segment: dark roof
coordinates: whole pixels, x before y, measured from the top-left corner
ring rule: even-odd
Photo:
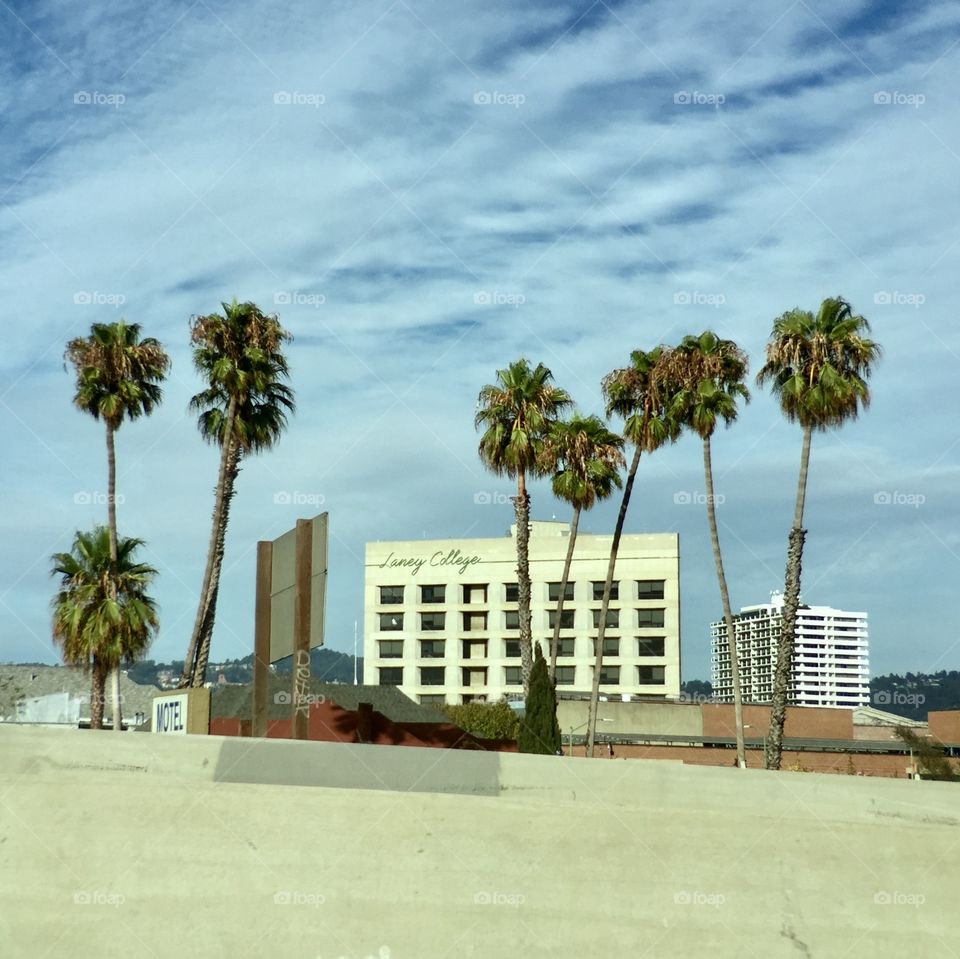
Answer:
[[[326,683],[312,679],[308,683],[309,694],[322,697],[348,710],[355,710],[360,702],[370,703],[375,710],[395,723],[449,723],[449,718],[435,708],[415,703],[396,687]],[[252,684],[212,686],[211,718],[232,718],[251,719]],[[268,719],[285,719],[290,717],[291,709],[289,696],[291,692],[292,674],[271,674],[268,681]]]

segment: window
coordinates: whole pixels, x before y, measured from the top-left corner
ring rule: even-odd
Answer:
[[[445,677],[445,667],[420,667],[420,684],[423,686],[440,686],[444,685]]]
[[[505,591],[505,601],[508,603],[514,603],[518,602],[518,583],[504,583]]]
[[[420,654],[421,658],[443,658],[445,650],[445,640],[420,640]]]
[[[563,609],[560,621],[560,629],[573,629],[575,620],[575,610],[569,609]],[[555,629],[557,618],[557,610],[548,610],[548,614],[549,628]]]
[[[648,628],[652,627],[659,628],[663,628],[665,610],[661,608],[659,609],[637,609],[638,621],[639,628]]]
[[[505,648],[505,658],[521,658],[520,644],[519,640],[507,639],[504,644]]]
[[[463,631],[486,631],[487,627],[487,612],[474,612],[466,613],[463,614]]]
[[[425,705],[441,705],[445,704],[446,698],[444,694],[424,694],[419,696],[419,703]]]
[[[443,603],[445,600],[445,585],[425,585],[420,587],[420,602],[426,604]]]
[[[558,582],[548,583],[548,596],[550,602],[558,602],[560,595],[560,588],[561,584]],[[574,598],[574,583],[568,581],[564,594],[564,601],[572,601]]]
[[[641,657],[661,657],[665,655],[665,639],[662,637],[641,637],[637,639],[637,655]]]
[[[487,671],[486,667],[466,667],[462,669],[462,686],[469,688],[477,688],[486,686],[487,682]]]
[[[567,637],[558,639],[558,657],[573,657],[575,654],[575,639],[571,637]]]
[[[381,613],[379,616],[379,629],[382,631],[403,631],[403,613]]]
[[[575,680],[575,666],[562,666],[558,665],[555,672],[556,685],[573,685]]]
[[[600,686],[612,686],[619,685],[620,679],[620,666],[602,666],[600,673]]]
[[[487,604],[487,584],[472,584],[463,586],[463,600],[464,604]]]
[[[464,659],[485,659],[487,656],[487,640],[462,640],[462,655]]]
[[[664,598],[664,580],[643,580],[637,582],[639,600],[651,600]]]
[[[505,685],[522,686],[522,676],[521,667],[507,666],[509,667],[505,667]]]
[[[642,665],[637,667],[638,671],[638,680],[640,684],[647,685],[665,685],[665,666]]]
[[[380,598],[379,600],[381,604],[402,604],[403,600],[404,590],[404,586],[380,586]]]
[[[436,631],[443,630],[445,625],[445,612],[433,612],[429,613],[420,613],[420,626],[422,631]]]
[[[520,626],[519,613],[518,611],[506,611],[505,616],[505,630],[519,630]]]
[[[619,609],[608,609],[606,619],[606,628],[619,628]],[[592,609],[593,628],[599,628],[601,609]]]
[[[605,637],[603,643],[603,657],[614,657],[619,656],[620,642],[619,638],[613,637]],[[596,647],[597,639],[593,637],[592,642],[592,655],[596,657]]]
[[[402,658],[403,652],[403,640],[379,641],[379,654],[381,658]]]
[[[605,587],[605,581],[595,582],[592,583],[593,601],[602,601]],[[611,587],[610,600],[619,600],[619,582],[612,582]]]
[[[400,686],[403,682],[403,667],[379,668],[379,684],[383,686]]]

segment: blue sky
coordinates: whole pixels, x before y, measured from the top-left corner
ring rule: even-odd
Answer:
[[[277,450],[243,465],[231,525],[212,657],[239,657],[251,651],[254,542],[279,535],[321,500],[331,517],[329,646],[349,651],[361,611],[363,543],[374,539],[500,535],[512,520],[510,504],[475,504],[476,492],[510,492],[478,464],[472,420],[478,389],[519,354],[546,363],[585,411],[600,411],[599,379],[640,349],[710,327],[744,345],[756,370],[774,317],[840,293],[869,319],[886,355],[873,380],[874,405],[858,423],[814,439],[804,578],[806,601],[870,612],[873,672],[958,668],[955,590],[960,567],[957,496],[960,450],[955,394],[960,348],[953,283],[958,271],[960,7],[946,2],[568,3],[223,3],[201,1],[161,4],[0,3],[0,297],[6,310],[0,358],[0,438],[3,450],[0,575],[0,659],[56,661],[49,635],[50,555],[104,515],[105,457],[102,428],[73,410],[62,346],[96,321],[125,317],[165,343],[174,361],[164,404],[151,419],[123,426],[118,441],[121,532],[147,539],[163,621],[153,658],[183,657],[207,544],[217,453],[201,443],[186,403],[199,386],[187,350],[187,319],[235,296],[277,311],[295,337],[289,356],[300,410]],[[781,583],[801,437],[758,390],[739,422],[714,441],[719,514],[734,606],[762,602]],[[708,677],[708,625],[719,605],[704,515],[700,443],[690,438],[642,463],[627,530],[681,533],[684,678]],[[534,517],[567,516],[542,483],[533,489]],[[587,516],[581,529],[611,531],[615,504]],[[276,504],[278,492],[304,503]]]

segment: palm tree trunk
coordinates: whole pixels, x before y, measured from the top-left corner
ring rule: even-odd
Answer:
[[[765,768],[777,770],[781,768],[784,723],[796,636],[797,613],[799,606],[803,550],[806,532],[803,522],[812,432],[812,427],[806,425],[803,430],[803,441],[793,526],[789,534],[781,631],[778,644],[771,705],[770,725],[765,746]]]
[[[518,475],[517,495],[515,499],[517,550],[518,607],[520,634],[521,668],[525,702],[529,694],[530,677],[533,661],[532,646],[531,599],[531,587],[529,569],[529,496],[526,490],[524,473]]]
[[[720,545],[715,507],[711,447],[711,440],[708,435],[703,441],[703,455],[704,461],[707,514],[714,558],[720,590],[731,664],[735,720],[737,763],[740,768],[746,768],[742,702],[739,662],[735,630]]]
[[[602,667],[603,649],[607,615],[618,550],[633,487],[641,455],[641,447],[637,445],[626,480],[612,543],[599,621],[595,663],[587,726],[587,756],[592,758],[594,754],[599,696],[600,675]]]
[[[199,596],[197,614],[186,657],[180,682],[181,688],[193,685],[202,630],[208,613],[208,608],[212,592],[212,584],[217,552],[217,545],[222,534],[221,530],[234,426],[237,408],[237,400],[235,396],[231,396],[228,406],[221,445],[221,453],[212,519],[212,528],[204,575]]]
[[[103,722],[106,670],[97,656],[94,656],[92,664],[91,697],[90,708],[90,729],[100,730],[103,728]]]
[[[194,671],[192,685],[201,688],[205,682],[214,625],[225,546],[225,538],[229,520],[230,505],[235,492],[235,482],[240,470],[241,449],[234,443],[227,472],[221,525],[218,534],[214,565],[211,580],[211,591],[207,599],[207,607],[201,631],[196,664]]]
[[[550,652],[549,674],[551,682],[555,685],[555,676],[558,654],[559,635],[561,628],[561,622],[565,599],[565,593],[568,583],[581,512],[581,506],[575,506],[570,526],[569,541],[562,576]]]
[[[115,428],[111,422],[106,421],[106,431],[108,466],[108,489],[107,494],[110,559],[110,575],[109,592],[111,599],[116,600],[116,584],[115,580],[118,558],[118,529],[116,507],[116,475]],[[120,660],[119,655],[117,661],[113,665],[112,682],[113,731],[122,732],[120,690],[119,678]]]

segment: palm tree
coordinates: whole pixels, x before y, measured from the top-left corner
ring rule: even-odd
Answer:
[[[738,399],[749,403],[749,393],[744,383],[748,368],[747,355],[731,340],[720,339],[713,331],[706,331],[699,336],[687,336],[673,352],[668,376],[675,384],[676,416],[702,439],[707,513],[714,558],[722,602],[732,673],[737,759],[739,768],[746,768],[741,690],[738,653],[733,618],[720,545],[716,515],[712,463],[711,438],[720,419],[728,426],[738,417]]]
[[[91,728],[102,729],[105,679],[109,670],[117,670],[123,661],[133,661],[143,656],[158,628],[157,609],[148,591],[157,570],[134,560],[134,554],[144,543],[139,539],[120,537],[114,546],[109,528],[100,526],[88,533],[77,532],[70,552],[54,554],[52,574],[61,576],[60,588],[52,603],[54,640],[62,647],[64,662],[92,671]],[[120,715],[114,704],[113,729],[121,729]]]
[[[526,484],[527,478],[544,475],[546,468],[542,453],[544,441],[553,423],[572,402],[567,392],[554,385],[551,371],[541,363],[533,369],[524,357],[497,371],[496,383],[484,386],[479,393],[475,427],[484,431],[479,446],[480,459],[493,473],[517,479],[517,494],[514,498],[516,521],[518,600],[522,676],[525,698],[529,693],[530,673],[533,665],[528,545],[529,541],[530,501]]]
[[[76,376],[74,403],[80,410],[104,421],[106,432],[108,471],[107,501],[110,557],[115,565],[118,557],[117,539],[115,434],[125,418],[131,420],[150,414],[162,398],[161,383],[169,370],[170,360],[160,343],[154,338],[140,339],[141,326],[120,321],[111,324],[93,323],[89,336],[72,339],[67,344],[64,357],[74,368]],[[119,671],[113,677],[114,730],[120,731]]]
[[[879,345],[865,336],[871,329],[865,317],[854,314],[849,303],[838,297],[823,300],[817,313],[796,309],[786,312],[776,320],[766,350],[766,363],[757,375],[758,384],[769,382],[787,420],[801,425],[803,437],[793,525],[789,533],[781,633],[778,645],[772,698],[770,726],[765,746],[765,768],[781,768],[783,730],[800,595],[803,548],[806,534],[803,521],[812,431],[825,431],[857,418],[860,409],[869,406],[870,396],[867,380],[882,351]]]
[[[605,377],[602,386],[607,408],[607,415],[620,415],[625,421],[623,435],[635,447],[623,491],[620,508],[613,537],[599,620],[595,663],[587,727],[587,756],[594,756],[599,687],[607,616],[618,551],[641,454],[653,452],[665,444],[677,440],[681,426],[671,413],[671,404],[665,392],[662,372],[670,353],[669,348],[661,345],[648,352],[636,350],[631,353],[629,366],[612,372]]]
[[[551,682],[555,681],[561,621],[581,512],[592,508],[597,501],[608,498],[615,488],[622,488],[620,471],[625,465],[623,438],[610,430],[599,417],[575,413],[567,420],[554,423],[545,441],[544,456],[553,471],[552,488],[555,496],[573,507],[567,551],[562,576],[550,651],[549,674]]]
[[[180,682],[180,686],[203,686],[211,644],[230,507],[242,456],[271,448],[279,440],[295,407],[293,391],[283,382],[290,376],[282,345],[293,339],[274,315],[266,315],[252,302],[223,304],[223,313],[195,317],[190,326],[194,365],[209,385],[191,399],[190,408],[199,413],[198,427],[204,439],[219,446],[221,453],[212,519],[212,529],[196,618]]]

